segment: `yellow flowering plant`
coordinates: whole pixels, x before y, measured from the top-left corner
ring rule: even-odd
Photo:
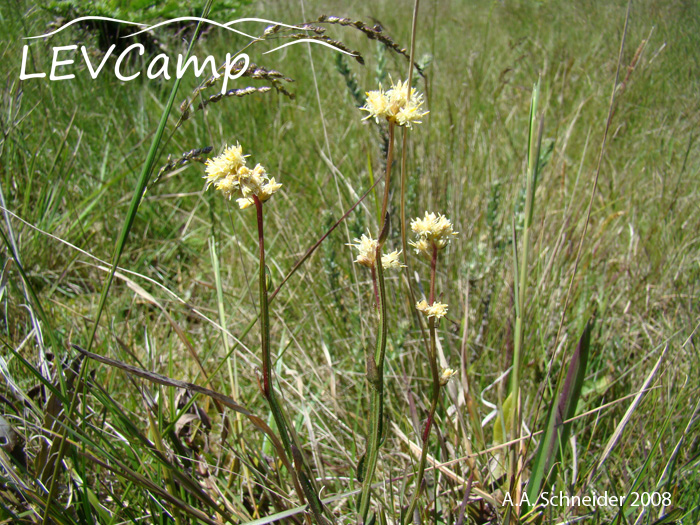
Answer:
[[[312,472],[301,450],[301,445],[275,392],[272,374],[272,360],[270,348],[270,334],[269,303],[264,235],[263,204],[282,187],[274,178],[269,177],[265,168],[259,163],[252,170],[246,166],[246,157],[239,143],[234,146],[227,146],[220,155],[206,162],[206,172],[205,176],[207,189],[212,186],[229,200],[238,194],[237,203],[241,210],[255,205],[257,215],[259,258],[259,290],[262,366],[262,378],[261,391],[269,406],[287,456],[292,458],[298,469],[293,474],[298,478],[297,489],[305,495],[317,520],[323,523],[323,506],[318,495]]]
[[[454,372],[452,369],[446,368],[441,371],[438,367],[436,323],[447,315],[448,305],[444,303],[436,301],[436,276],[438,253],[445,248],[456,234],[453,230],[451,221],[441,214],[426,211],[423,217],[414,218],[411,222],[411,228],[416,236],[415,240],[408,243],[414,247],[416,253],[426,256],[430,259],[430,285],[429,298],[416,301],[416,310],[424,315],[428,319],[429,334],[428,355],[432,379],[431,401],[426,422],[422,434],[422,446],[416,481],[416,488],[407,511],[404,515],[404,525],[408,525],[412,519],[414,509],[421,493],[427,455],[429,437],[439,399],[441,388],[447,385]]]

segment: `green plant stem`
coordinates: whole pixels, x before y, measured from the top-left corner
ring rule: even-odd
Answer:
[[[375,306],[378,310],[380,307],[380,299],[378,286],[377,279],[377,275],[375,267],[371,267],[371,278],[373,285],[374,296],[375,302]]]
[[[269,405],[285,450],[288,455],[292,456],[292,445],[289,435],[287,423],[281,408],[277,400],[272,383],[272,363],[270,351],[270,333],[269,310],[265,256],[262,201],[254,194],[253,199],[256,207],[257,217],[259,249],[259,290],[261,337],[262,369],[263,380],[262,391],[265,398]]]
[[[406,525],[411,522],[412,516],[422,491],[422,485],[426,463],[430,432],[434,421],[434,417],[438,402],[441,388],[440,383],[440,377],[437,360],[435,317],[430,317],[428,322],[430,342],[429,349],[429,361],[432,379],[431,402],[425,426],[422,435],[422,444],[421,455],[416,480],[416,488],[408,508],[403,519],[403,524]],[[432,307],[435,301],[435,290],[437,255],[438,250],[437,246],[433,245],[433,252],[431,262],[431,275],[429,303]]]
[[[382,202],[382,209],[380,219],[386,221],[390,187],[390,179],[393,160],[393,155],[395,131],[395,125],[393,122],[389,122],[389,137],[387,154],[383,201]],[[384,224],[382,222],[381,229],[384,229]]]
[[[376,251],[376,271],[379,294],[379,306],[380,318],[375,353],[368,357],[367,368],[367,378],[371,392],[370,417],[371,425],[364,465],[364,474],[359,511],[363,523],[366,522],[370,504],[370,492],[378,458],[378,453],[381,442],[383,418],[383,371],[386,346],[387,330],[385,285],[381,257],[381,251],[388,228],[385,227],[383,233],[380,237]],[[389,217],[385,216],[385,225]]]
[[[520,456],[518,452],[522,445],[519,441],[522,415],[520,393],[520,377],[522,362],[523,326],[525,299],[528,277],[529,242],[534,208],[534,196],[536,182],[542,131],[541,122],[538,130],[538,125],[536,117],[539,94],[539,81],[534,85],[530,110],[528,144],[528,165],[526,179],[526,203],[524,213],[524,229],[520,260],[516,260],[516,276],[518,281],[515,287],[515,305],[516,315],[514,335],[514,346],[510,393],[513,403],[513,415],[510,439],[514,441],[511,451],[510,471],[509,475],[513,501],[520,501],[519,492],[520,488],[519,484]]]
[[[304,504],[304,495],[308,501],[317,523],[322,524],[328,523],[323,516],[323,507],[314,484],[310,475],[311,471],[304,458],[303,452],[276,396],[272,382],[272,362],[270,350],[270,336],[269,303],[266,272],[263,218],[263,204],[257,196],[253,195],[257,216],[259,251],[259,291],[261,334],[262,367],[263,381],[262,390],[276,424],[286,454],[294,460],[295,472],[289,473],[298,476],[303,493],[298,495]]]
[[[415,308],[416,300],[411,277],[411,262],[408,256],[408,250],[406,226],[407,225],[406,214],[406,206],[405,197],[407,181],[406,162],[407,136],[407,129],[404,127],[402,138],[402,149],[401,153],[402,157],[401,170],[400,201],[400,212],[401,234],[403,260],[405,276],[409,294],[410,306],[421,332],[421,336],[426,349],[430,351],[421,314]]]
[[[402,133],[401,166],[400,178],[401,182],[400,187],[400,222],[401,236],[403,260],[405,275],[409,293],[410,308],[413,312],[414,317],[420,329],[423,342],[428,352],[430,351],[425,329],[421,315],[414,307],[416,303],[415,294],[412,283],[411,274],[411,264],[408,254],[407,234],[406,229],[407,223],[406,216],[407,158],[407,143],[408,129],[403,126]],[[409,97],[412,84],[413,72],[415,61],[415,44],[419,4],[419,0],[415,0],[414,5],[412,24],[410,53],[407,80],[407,86],[409,90]]]

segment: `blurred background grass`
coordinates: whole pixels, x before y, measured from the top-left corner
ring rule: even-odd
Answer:
[[[591,314],[597,317],[580,413],[636,392],[666,344],[671,347],[659,372],[594,488],[624,495],[642,471],[642,490],[668,489],[693,523],[698,520],[697,349],[692,335],[698,323],[700,269],[697,148],[700,9],[695,2],[649,0],[633,4],[617,100],[584,249],[559,341],[555,340],[583,226],[605,124],[626,9],[624,2],[467,2],[424,1],[418,21],[416,59],[427,67],[416,87],[425,93],[430,114],[409,135],[409,217],[431,210],[446,213],[459,233],[441,264],[438,289],[451,312],[440,327],[441,345],[450,365],[469,372],[469,388],[482,419],[503,402],[512,355],[512,225],[522,214],[528,112],[532,83],[541,75],[546,148],[552,154],[538,182],[526,320],[523,383],[524,421],[532,431],[541,428],[552,385]],[[1,6],[3,98],[0,179],[7,209],[24,220],[10,219],[24,269],[63,343],[68,360],[68,343],[85,345],[105,275],[96,262],[46,234],[48,232],[108,262],[171,84],[164,80],[117,82],[112,59],[94,81],[77,53],[73,81],[18,80],[24,37],[44,32],[57,14],[29,2],[11,0]],[[296,45],[263,57],[272,42],[253,46],[250,60],[293,77],[294,101],[274,92],[223,100],[193,114],[163,147],[158,165],[195,147],[214,146],[212,155],[236,141],[285,186],[267,210],[268,263],[276,286],[297,260],[369,187],[382,168],[381,137],[376,127],[363,122],[333,52],[320,46]],[[339,227],[282,290],[272,306],[272,330],[281,387],[329,495],[357,488],[352,473],[366,433],[364,351],[374,343],[370,275],[352,265],[353,254],[346,244],[377,224],[377,211],[371,196]],[[255,316],[256,230],[251,210],[239,211],[203,188],[203,168],[193,166],[163,177],[145,196],[120,265],[172,316],[212,377],[214,386],[263,416],[267,414],[256,380],[258,333],[254,328],[236,350],[234,386],[228,378],[221,330],[196,312],[218,321],[218,303],[209,239],[216,241],[227,329],[237,337]],[[160,309],[117,279],[93,351],[173,377],[203,382],[187,346]],[[115,437],[125,431],[115,406],[145,435],[152,431],[140,389],[121,372],[93,365],[93,375],[114,401],[94,395],[73,424],[77,439],[96,455],[130,450],[132,466],[160,484],[162,464],[139,456],[143,442]],[[388,349],[387,411],[392,422],[414,443],[429,374],[422,345],[411,322],[412,310],[396,276],[389,286],[392,321]],[[246,478],[244,465],[263,471],[257,483],[268,484],[275,476],[258,465],[263,439],[243,424],[240,435],[221,440],[221,422],[210,409],[214,423],[205,448],[192,444],[190,454],[208,461],[213,480],[244,521],[265,515],[262,492]],[[214,13],[219,22],[250,15],[297,24],[327,13],[379,24],[401,47],[409,46],[412,6],[382,1],[285,3],[268,1]],[[38,382],[17,355],[39,368],[39,355],[21,282],[6,245],[2,253],[2,354],[7,362],[2,395],[16,399],[7,377],[28,393]],[[89,480],[112,524],[131,517],[116,500],[155,516],[154,497],[86,463],[67,469],[59,503],[72,509],[63,517],[80,522],[96,508],[86,495],[83,507],[68,498],[76,478]],[[575,423],[576,454],[566,453],[559,484],[579,488],[629,405],[624,401]],[[366,64],[343,60],[362,93],[406,76],[406,60],[351,29],[329,26],[328,34],[364,54]],[[445,395],[433,455],[446,462],[495,444],[493,419],[484,425],[484,444],[454,417],[454,400]],[[94,63],[101,58],[95,31],[73,29],[30,46],[30,70],[50,71],[52,45],[87,45]],[[437,498],[435,522],[454,523],[464,490],[445,474],[429,479],[429,498]],[[379,480],[409,472],[416,456],[394,429],[381,450]],[[25,440],[27,457],[34,458],[42,416],[14,401],[1,409]],[[212,28],[194,48],[200,58],[238,52],[246,40]],[[31,505],[7,487],[11,476],[3,474],[6,516],[32,520]],[[163,30],[155,38],[168,54],[185,53],[187,35]],[[163,390],[156,414],[175,420],[175,391]],[[667,416],[671,418],[651,467],[641,468]],[[387,509],[398,510],[400,482],[384,494]],[[474,465],[483,473],[497,470],[486,453]],[[183,80],[178,103],[197,85],[191,75]],[[613,509],[598,509],[590,516],[596,523],[610,520]],[[336,503],[338,516],[352,516],[350,499]],[[397,221],[388,240],[392,250],[401,244]],[[460,477],[470,476],[464,460],[449,466]],[[660,512],[649,508],[640,522],[652,524]],[[426,284],[428,268],[418,261],[413,268]],[[471,517],[481,522],[497,518],[482,509]],[[555,509],[549,519],[572,517],[567,509]],[[128,66],[145,71],[149,56]],[[232,87],[265,84],[248,79]],[[165,134],[175,130],[176,111]],[[278,491],[289,491],[283,475]],[[484,490],[498,494],[498,482]],[[256,35],[265,27],[249,24]]]

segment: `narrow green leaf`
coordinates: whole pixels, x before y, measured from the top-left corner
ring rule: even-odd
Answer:
[[[631,496],[632,493],[637,491],[644,480],[647,479],[646,473],[654,458],[659,449],[660,442],[667,429],[673,415],[675,415],[680,396],[676,396],[673,406],[668,412],[662,427],[658,433],[655,441],[645,460],[644,464],[637,474],[633,483],[629,489],[623,503],[618,512],[611,525],[616,525],[621,522],[626,522],[625,518],[629,516],[633,510],[630,506],[634,500]]]
[[[527,495],[530,502],[536,501],[541,490],[550,475],[550,471],[561,453],[565,449],[569,434],[571,423],[564,423],[575,415],[576,406],[579,400],[587,366],[590,344],[590,333],[594,322],[589,319],[569,364],[568,372],[561,390],[558,403],[552,402],[549,408],[543,435],[532,466],[532,472],[527,489]]]

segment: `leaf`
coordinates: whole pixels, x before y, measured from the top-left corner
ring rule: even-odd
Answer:
[[[496,418],[493,431],[495,444],[502,444],[508,441],[507,436],[507,429],[512,428],[513,416],[513,396],[511,392],[504,402],[500,412]]]
[[[667,525],[674,524],[680,521],[682,517],[685,510],[681,508],[676,508],[671,511],[660,518],[650,525]]]
[[[364,480],[366,469],[366,452],[361,455],[361,456],[357,464],[356,471],[356,477],[358,482],[362,483]]]
[[[574,416],[577,404],[580,397],[587,365],[590,345],[590,334],[594,321],[588,320],[576,349],[571,358],[566,378],[560,392],[558,403],[551,402],[548,412],[544,432],[533,463],[531,476],[527,488],[527,494],[529,501],[537,501],[539,495],[548,478],[552,474],[551,469],[565,449],[570,431],[571,424],[565,422]]]
[[[647,376],[644,382],[639,390],[622,418],[617,425],[604,450],[597,461],[594,467],[589,473],[586,484],[590,484],[600,468],[608,458],[613,449],[618,442],[625,428],[629,422],[633,413],[639,405],[644,394],[648,388],[659,369],[662,362],[669,348],[668,343],[664,350],[652,369]]]

